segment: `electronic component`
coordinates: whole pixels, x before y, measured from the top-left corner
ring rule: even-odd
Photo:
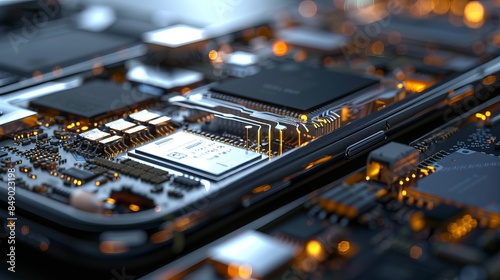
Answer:
[[[371,188],[363,181],[352,186],[340,185],[321,196],[319,204],[321,208],[329,213],[334,213],[340,216],[345,216],[351,219],[354,218],[376,206],[377,189]]]
[[[279,32],[278,37],[285,42],[291,45],[294,45],[298,47],[302,47],[328,53],[336,52],[340,52],[343,47],[345,48],[349,42],[346,36],[329,32],[306,27],[297,27],[295,28],[290,28],[283,30]]]
[[[378,81],[374,79],[356,75],[309,67],[298,64],[285,64],[274,69],[264,70],[257,74],[243,79],[233,80],[227,81],[212,87],[212,91],[248,100],[245,103],[256,101],[266,104],[271,104],[297,111],[302,112],[310,111],[323,105],[331,103],[352,93],[377,83]],[[225,98],[216,94],[216,98]]]
[[[252,278],[256,278],[260,279],[269,277],[284,265],[292,260],[296,253],[296,247],[282,242],[262,233],[251,231],[247,231],[213,248],[210,252],[209,260],[214,263],[217,271],[223,275],[230,277],[242,276],[247,279]]]
[[[0,102],[0,138],[18,131],[29,128],[34,127],[37,121],[37,113],[32,111],[15,106],[9,104],[4,102]]]
[[[383,146],[370,152],[367,161],[366,177],[369,179],[377,181],[390,185],[399,180],[402,176],[414,177],[410,173],[418,167],[419,151],[413,147],[393,142],[391,142]]]
[[[114,130],[120,132],[124,131],[133,127],[137,125],[136,124],[125,120],[123,119],[118,119],[118,120],[107,123],[104,125]]]
[[[439,201],[444,200],[456,204],[483,210],[496,215],[500,214],[500,191],[496,187],[500,181],[500,173],[497,172],[500,165],[500,158],[495,156],[481,153],[466,149],[460,149],[455,152],[434,163],[435,172],[419,180],[417,186],[407,189],[409,195],[413,195],[417,197],[422,197],[426,200],[430,199]]]
[[[191,171],[199,171],[201,174],[218,176],[226,173],[236,168],[256,161],[262,158],[262,155],[242,148],[236,147],[223,143],[185,132],[179,132],[140,147],[133,152],[129,152],[129,156],[138,158],[160,164],[165,164],[176,168],[180,168]]]
[[[129,112],[154,102],[154,97],[146,93],[136,92],[126,90],[119,85],[113,83],[95,80],[78,87],[50,94],[31,101],[30,105],[40,111],[55,115],[64,114],[70,118],[81,119],[90,122],[98,121],[102,119]]]
[[[73,167],[67,169],[62,171],[61,173],[65,175],[65,180],[74,182],[75,185],[80,185],[98,176],[97,175],[97,174],[84,170]]]
[[[94,142],[110,136],[110,134],[106,132],[100,130],[96,128],[82,133],[81,132],[80,136],[89,141]]]
[[[422,262],[417,261],[403,254],[393,250],[390,250],[373,260],[368,267],[357,273],[359,273],[354,279],[386,279],[390,280],[405,279],[413,280],[424,279],[433,279],[433,277],[437,276],[442,267],[438,263]]]
[[[177,88],[190,86],[198,83],[203,80],[203,75],[198,72],[190,70],[178,68],[161,70],[156,67],[152,67],[143,65],[134,65],[127,73],[127,79],[133,82],[142,83],[169,90]]]

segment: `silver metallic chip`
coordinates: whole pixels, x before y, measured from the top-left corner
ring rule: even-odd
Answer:
[[[196,135],[185,132],[179,132],[154,142],[136,149],[135,154],[146,156],[174,166],[182,166],[186,168],[193,169],[212,175],[218,176],[244,164],[261,159],[261,155],[252,151],[215,141]]]

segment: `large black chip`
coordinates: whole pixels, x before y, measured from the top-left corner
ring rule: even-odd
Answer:
[[[500,213],[500,188],[498,188],[500,180],[500,157],[481,153],[466,149],[461,149],[437,161],[434,165],[437,171],[419,180],[415,190],[421,193],[438,197],[444,200],[448,200],[466,206],[483,209],[493,213]]]
[[[213,87],[212,91],[243,98],[286,107],[295,110],[303,112],[308,111],[337,100],[361,89],[365,88],[378,82],[378,80],[352,74],[339,72],[318,68],[314,68],[299,64],[286,64],[273,69],[264,70],[255,75],[244,78],[227,81]]]
[[[66,90],[47,95],[32,101],[31,106],[38,109],[43,112],[47,112],[55,114],[64,114],[72,117],[96,120],[112,115],[117,115],[137,108],[154,100],[154,97],[146,93],[129,91],[116,84],[108,82],[96,80],[87,83],[79,87]]]

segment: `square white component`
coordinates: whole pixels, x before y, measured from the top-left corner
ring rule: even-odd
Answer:
[[[217,176],[227,172],[235,168],[250,162],[261,159],[261,155],[255,152],[216,141],[211,140],[207,138],[185,132],[179,132],[136,149],[134,153],[153,158],[174,166],[183,166],[184,168],[193,169]]]
[[[217,264],[216,266],[226,271],[230,265],[247,266],[246,270],[251,271],[251,278],[263,279],[275,272],[285,264],[289,262],[295,257],[296,251],[296,247],[292,246],[265,234],[254,231],[247,231],[213,248],[210,253],[209,259]]]
[[[144,40],[145,42],[174,48],[185,45],[201,41],[204,39],[204,32],[202,29],[187,25],[181,24],[170,26],[162,29],[156,30],[151,31],[144,34]]]

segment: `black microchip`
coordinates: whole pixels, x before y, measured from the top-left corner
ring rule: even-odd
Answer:
[[[79,87],[66,90],[47,95],[31,101],[31,106],[43,111],[47,111],[55,115],[62,113],[71,117],[98,120],[113,115],[118,115],[132,110],[154,101],[154,97],[146,93],[129,91],[116,84],[98,80],[86,83]]]
[[[357,91],[379,82],[378,80],[352,74],[332,71],[325,69],[308,67],[300,64],[286,64],[273,69],[264,70],[255,75],[244,78],[227,81],[213,87],[212,91],[243,98],[286,107],[295,110],[303,112],[308,111],[337,100]]]
[[[306,213],[297,216],[289,219],[281,223],[278,226],[274,227],[279,229],[271,233],[274,234],[278,234],[280,233],[290,237],[301,241],[305,241],[312,238],[316,236],[323,231],[326,227],[316,220],[308,217]]]
[[[414,188],[417,192],[447,200],[466,206],[480,208],[495,213],[500,214],[500,188],[497,187],[500,180],[500,157],[481,153],[465,149],[461,149],[445,157],[434,164],[437,171],[419,180],[416,188]]]
[[[444,223],[444,222],[453,218],[457,217],[465,211],[461,208],[457,208],[456,206],[441,203],[429,210],[430,209],[424,209],[423,212],[425,217],[429,222],[434,223],[437,225]]]
[[[429,279],[433,279],[438,273],[443,268],[434,263],[430,262],[423,263],[412,259],[407,255],[394,251],[390,250],[383,255],[375,259],[368,268],[365,269],[353,279],[393,280],[408,279],[406,280]],[[352,270],[355,274],[361,269]]]
[[[8,155],[8,153],[4,151],[0,151],[0,158]]]
[[[70,168],[65,170],[62,173],[68,177],[70,177],[73,179],[75,179],[83,181],[87,181],[92,179],[96,177],[98,175],[91,172],[84,170],[83,170],[73,167]]]

